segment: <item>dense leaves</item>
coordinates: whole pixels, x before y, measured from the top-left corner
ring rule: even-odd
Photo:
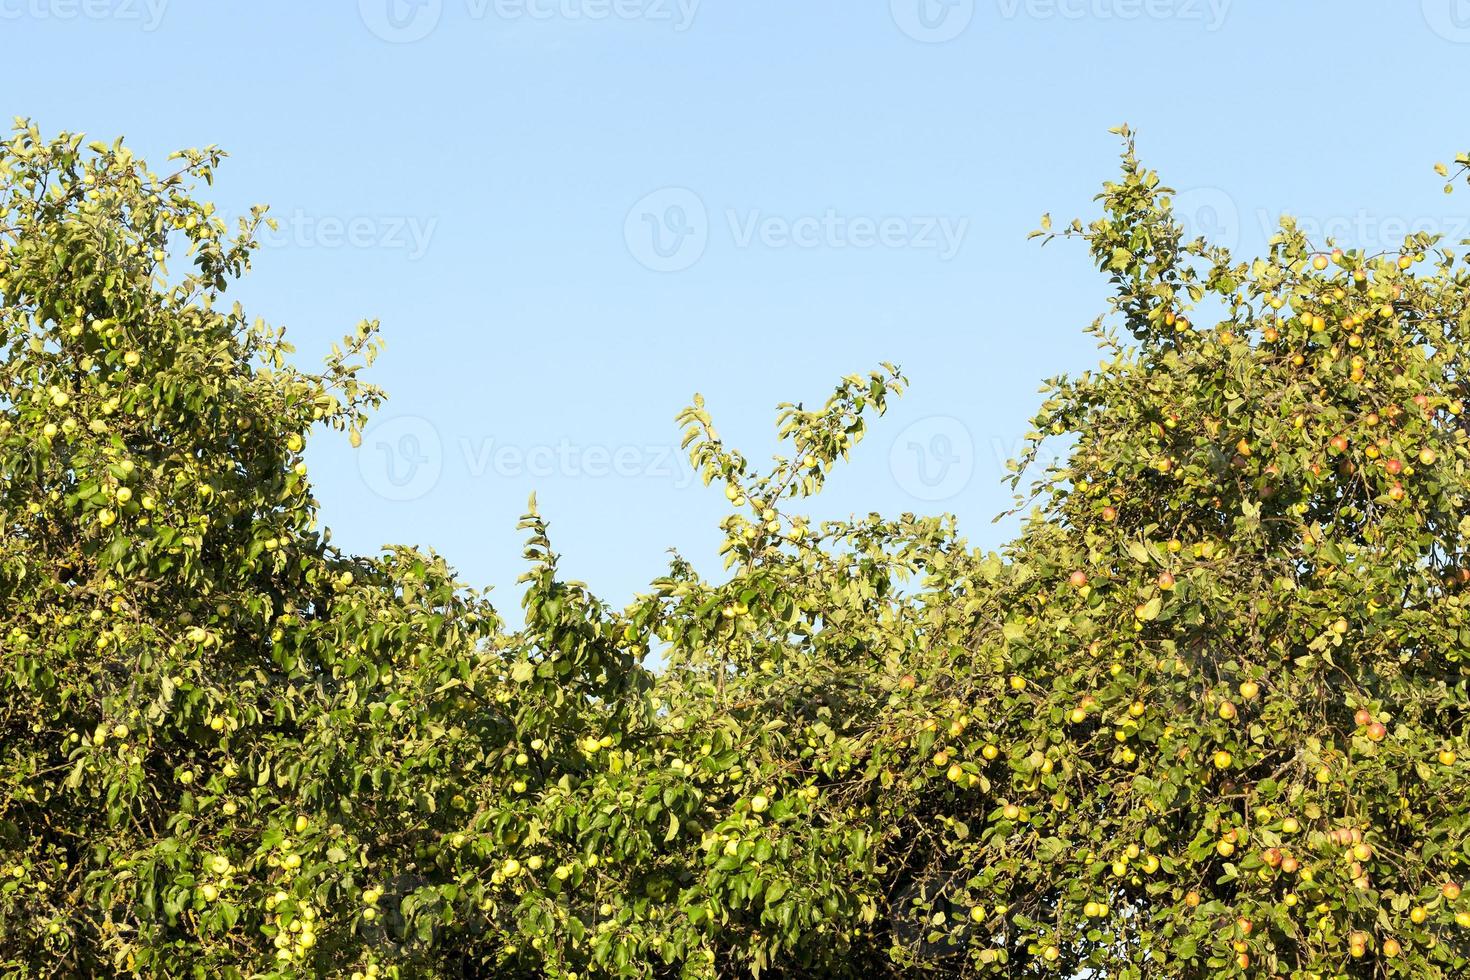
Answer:
[[[21,128],[0,149],[0,656],[0,975],[660,977],[775,976],[1460,977],[1470,968],[1470,899],[1458,893],[1470,852],[1467,363],[1470,273],[1463,256],[1426,235],[1379,256],[1308,241],[1287,219],[1264,257],[1250,262],[1181,235],[1158,177],[1138,164],[1126,129],[1122,176],[1101,194],[1102,218],[1063,233],[1087,245],[1114,290],[1110,310],[1092,327],[1105,354],[1097,370],[1049,382],[1017,487],[1052,437],[1066,458],[1036,478],[1022,535],[996,555],[970,549],[946,517],[811,522],[799,512],[905,383],[895,367],[844,379],[824,407],[780,407],[781,455],[762,468],[724,444],[699,398],[680,418],[694,465],[729,498],[721,580],[705,580],[682,558],[621,611],[561,575],[542,517],[528,513],[523,628],[511,628],[435,556],[400,547],[373,558],[340,554],[320,529],[301,451],[320,428],[357,433],[382,394],[356,377],[378,350],[375,324],[361,324],[314,375],[290,366],[284,337],[223,300],[228,284],[247,269],[263,211],[228,229],[195,194],[222,155],[189,150],[157,176],[125,148]]]

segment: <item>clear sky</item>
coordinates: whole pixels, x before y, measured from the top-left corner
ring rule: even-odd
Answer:
[[[364,553],[390,542],[432,546],[515,615],[521,543],[514,524],[535,489],[568,575],[586,580],[618,606],[663,569],[673,546],[714,572],[723,494],[697,485],[678,451],[674,414],[701,390],[725,435],[755,459],[770,455],[777,402],[823,400],[841,375],[895,360],[913,384],[826,492],[817,513],[956,511],[973,543],[998,546],[1013,529],[990,521],[1011,499],[999,479],[1037,402],[1040,379],[1096,360],[1082,327],[1103,309],[1106,287],[1079,244],[1025,242],[1041,214],[1091,217],[1097,185],[1114,173],[1118,143],[1105,130],[1125,120],[1140,131],[1140,153],[1179,191],[1188,222],[1255,250],[1284,209],[1356,246],[1393,246],[1409,225],[1470,236],[1470,195],[1444,196],[1430,165],[1470,146],[1460,95],[1470,61],[1470,1],[1319,3],[1240,0],[301,0],[226,4],[192,0],[0,0],[7,61],[0,109],[102,139],[121,134],[158,163],[169,149],[218,143],[232,153],[212,194],[227,213],[267,202],[281,223],[238,295],[252,313],[287,326],[307,367],[362,317],[380,317],[390,348],[370,373],[392,395],[358,452],[333,432],[314,438],[308,460],[337,544]]]

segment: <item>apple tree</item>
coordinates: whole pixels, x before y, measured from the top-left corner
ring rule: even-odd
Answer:
[[[1111,285],[1110,307],[1091,328],[1105,354],[1097,370],[1050,380],[1015,480],[1029,515],[1018,538],[995,553],[971,548],[944,515],[811,520],[801,512],[906,382],[895,366],[844,378],[823,406],[781,405],[776,458],[759,465],[724,442],[701,399],[679,416],[694,467],[727,498],[721,574],[709,579],[682,557],[621,610],[562,574],[545,519],[529,508],[521,627],[511,627],[435,555],[401,547],[370,558],[339,553],[321,527],[302,454],[314,430],[358,432],[383,394],[357,376],[379,351],[375,323],[360,324],[314,374],[294,369],[284,337],[223,297],[248,266],[263,210],[230,229],[195,194],[221,161],[216,149],[186,151],[160,176],[126,149],[22,125],[0,149],[0,870],[0,965],[6,975],[584,977],[1458,977],[1470,966],[1470,901],[1459,892],[1470,850],[1466,393],[1469,271],[1458,247],[1420,234],[1379,255],[1310,240],[1287,218],[1263,257],[1247,261],[1182,233],[1161,180],[1138,162],[1127,129],[1120,177],[1104,186],[1098,220],[1038,232],[1082,241]],[[1065,447],[1058,463],[1040,464],[1047,439]]]

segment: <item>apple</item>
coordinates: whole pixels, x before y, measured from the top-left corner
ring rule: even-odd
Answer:
[[[1388,730],[1384,724],[1375,721],[1368,726],[1367,733],[1368,738],[1373,741],[1382,741],[1388,735]]]
[[[1024,691],[1027,685],[1026,680],[1018,675],[1012,675],[1009,680],[1009,685],[1012,691],[1019,692]]]
[[[949,765],[950,757],[946,750],[940,750],[934,754],[932,761],[937,768],[943,768]]]
[[[1260,694],[1260,687],[1256,682],[1250,681],[1244,681],[1238,687],[1238,691],[1241,697],[1245,700],[1253,700]]]
[[[1080,589],[1088,584],[1088,576],[1083,570],[1076,570],[1071,573],[1069,577],[1069,583],[1072,587]]]
[[[1445,766],[1453,766],[1457,760],[1456,752],[1446,749],[1438,752],[1438,761]]]
[[[1019,819],[1021,812],[1019,807],[1014,804],[1008,804],[1004,806],[1002,813],[1005,819],[1011,821]]]
[[[1103,520],[1109,522],[1116,520],[1118,513],[1117,509],[1111,505],[1103,506],[1101,513]]]
[[[1418,455],[1419,462],[1423,465],[1428,466],[1433,464],[1437,459],[1437,454],[1432,448],[1426,447],[1421,449]]]
[[[1298,820],[1294,817],[1288,816],[1282,822],[1282,832],[1288,834],[1296,834],[1300,829],[1300,825]]]
[[[1428,910],[1422,906],[1415,906],[1410,912],[1410,918],[1413,923],[1418,924],[1422,924],[1427,920],[1428,914]]]
[[[977,924],[983,922],[986,916],[984,907],[980,905],[976,905],[971,908],[969,914],[972,921]]]
[[[1079,707],[1071,710],[1069,714],[1069,721],[1073,724],[1080,724],[1086,721],[1087,717],[1086,711]]]
[[[998,755],[998,749],[995,745],[987,744],[982,749],[981,753],[983,758],[989,761],[993,761]]]
[[[1282,871],[1287,874],[1295,874],[1300,868],[1300,863],[1293,855],[1283,855],[1280,866]]]
[[[1312,267],[1318,271],[1323,271],[1327,269],[1329,262],[1328,258],[1324,255],[1319,254],[1312,259]]]
[[[1234,720],[1238,715],[1238,710],[1232,702],[1228,701],[1224,701],[1220,706],[1218,710],[1219,717],[1228,721]]]
[[[1385,462],[1384,467],[1385,471],[1391,475],[1398,475],[1402,472],[1403,466],[1402,462],[1394,457]]]
[[[904,691],[911,691],[915,688],[917,681],[916,677],[912,674],[904,674],[899,681],[899,688]]]
[[[1399,956],[1402,951],[1402,947],[1396,939],[1390,937],[1385,939],[1382,945],[1382,952],[1386,958],[1395,958]]]
[[[1455,882],[1446,882],[1441,889],[1441,893],[1446,900],[1452,902],[1457,900],[1460,896],[1462,891],[1460,885]]]
[[[1371,712],[1365,708],[1360,708],[1355,712],[1354,719],[1356,723],[1359,727],[1367,726],[1374,720]]]
[[[1333,450],[1339,453],[1345,452],[1350,444],[1346,435],[1339,434],[1332,437],[1329,444]]]
[[[1201,897],[1197,891],[1189,891],[1185,896],[1184,900],[1187,907],[1192,908],[1197,908],[1201,901]]]
[[[1169,571],[1163,571],[1158,578],[1158,585],[1161,591],[1168,591],[1173,589],[1175,585],[1175,578]]]
[[[1228,751],[1220,750],[1213,754],[1212,761],[1215,767],[1222,770],[1230,767],[1233,760],[1232,756]]]

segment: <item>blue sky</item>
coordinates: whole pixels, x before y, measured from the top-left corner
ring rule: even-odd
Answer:
[[[1234,0],[724,0],[350,0],[224,4],[170,0],[0,0],[8,63],[0,110],[104,139],[123,134],[154,160],[173,148],[218,143],[232,153],[212,194],[226,213],[267,202],[281,223],[237,294],[251,312],[287,327],[308,367],[362,317],[380,317],[390,347],[370,375],[393,395],[356,453],[335,433],[314,438],[308,458],[336,543],[363,553],[390,542],[433,547],[514,614],[521,542],[514,524],[535,489],[568,575],[588,581],[617,606],[663,569],[672,546],[713,572],[724,496],[695,482],[678,451],[674,414],[701,390],[726,437],[756,459],[772,453],[775,404],[823,400],[841,375],[895,360],[913,384],[814,508],[820,515],[955,511],[973,543],[999,546],[1014,528],[990,521],[1011,499],[999,479],[1037,402],[1040,379],[1096,361],[1082,328],[1103,308],[1105,285],[1078,244],[1025,242],[1041,214],[1091,217],[1098,184],[1114,173],[1118,142],[1105,131],[1125,119],[1140,131],[1140,153],[1179,191],[1185,220],[1247,250],[1258,248],[1284,209],[1347,244],[1390,247],[1411,227],[1470,237],[1470,196],[1445,197],[1430,165],[1470,146],[1456,99],[1470,55],[1470,0],[1337,4]]]

